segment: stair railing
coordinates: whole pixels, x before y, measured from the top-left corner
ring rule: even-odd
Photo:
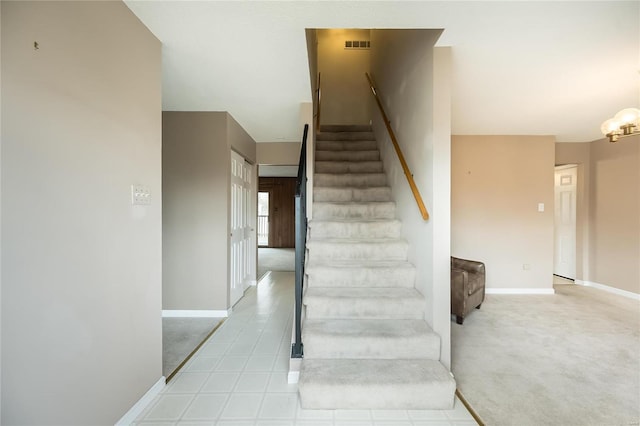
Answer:
[[[321,97],[321,73],[318,73],[317,81],[316,96],[316,132],[320,132],[320,119]]]
[[[306,206],[307,178],[306,155],[306,147],[309,124],[305,124],[304,129],[301,148],[295,195],[295,325],[295,340],[292,346],[291,358],[303,358],[303,346],[301,334],[302,299],[306,245],[307,223]]]
[[[369,83],[370,88],[375,99],[390,137],[403,170],[422,216],[424,220],[429,220],[429,215],[415,182],[412,174],[407,164],[389,120],[386,114],[383,106],[372,78],[369,73],[365,73]]]

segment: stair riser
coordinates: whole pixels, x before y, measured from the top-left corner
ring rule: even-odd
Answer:
[[[318,140],[316,143],[316,149],[322,151],[369,151],[378,149],[376,141],[372,140],[364,140],[342,141],[334,141],[336,140],[326,141]]]
[[[363,151],[329,151],[317,150],[315,154],[315,161],[341,161],[358,162],[379,161],[380,157],[377,149],[373,150]]]
[[[395,203],[389,202],[384,203],[373,203],[351,204],[315,203],[313,206],[313,215],[314,219],[322,220],[337,219],[391,219],[395,218]]]
[[[367,337],[340,336],[320,335],[309,333],[304,333],[304,326],[302,340],[304,342],[305,358],[310,359],[334,359],[338,358],[351,359],[422,359],[439,360],[440,354],[440,341],[437,335],[433,334],[426,336],[397,337],[391,336],[386,339]]]
[[[307,247],[309,251],[309,261],[336,260],[392,260],[404,261],[407,259],[408,249],[408,244],[404,241],[372,242],[342,243],[317,240],[311,240],[307,242]]]
[[[313,199],[317,202],[377,202],[392,201],[391,189],[389,187],[367,188],[339,188],[317,187],[314,188]]]
[[[383,163],[379,161],[348,162],[344,161],[316,161],[314,171],[317,173],[342,174],[353,173],[383,173]]]
[[[415,268],[334,268],[326,266],[309,266],[305,271],[308,275],[306,284],[310,287],[397,287],[412,288],[415,284]]]
[[[381,384],[362,386],[350,383],[346,383],[336,386],[307,383],[300,382],[299,387],[300,391],[301,405],[304,409],[369,409],[373,408],[381,410],[449,410],[453,408],[455,388],[455,382],[442,384],[437,382],[433,383],[409,384],[392,386]]]
[[[386,185],[386,176],[384,173],[352,174],[324,174],[316,173],[314,177],[314,185],[317,187],[352,187],[359,188],[382,187]]]
[[[310,319],[417,319],[423,319],[424,300],[418,298],[396,299],[377,299],[361,298],[363,299],[330,297],[322,298],[317,297],[311,298],[305,298],[304,301],[306,308],[306,317]]]
[[[310,230],[309,239],[321,238],[399,238],[401,233],[401,222],[394,220],[381,222],[321,222],[313,221],[309,224]]]
[[[375,138],[373,132],[367,131],[362,132],[319,132],[316,138],[317,141],[334,141],[336,140],[343,141],[374,140]]]
[[[341,125],[330,124],[326,125],[320,125],[320,132],[371,132],[372,130],[370,125]]]

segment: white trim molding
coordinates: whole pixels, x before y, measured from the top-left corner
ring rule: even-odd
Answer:
[[[636,293],[610,286],[594,282],[588,281],[579,280],[575,279],[575,284],[583,286],[596,288],[607,292],[619,295],[625,297],[640,301],[640,294]]]
[[[555,290],[552,288],[485,288],[485,293],[488,294],[516,295],[551,295],[555,294]]]
[[[288,374],[288,384],[296,384],[299,382],[299,378],[300,372],[298,371],[289,371]]]
[[[218,318],[225,318],[230,316],[232,312],[232,308],[225,310],[162,310],[162,317],[195,317]]]
[[[166,384],[166,380],[163,375],[130,409],[115,424],[115,426],[127,426],[133,424],[135,420],[162,390]]]

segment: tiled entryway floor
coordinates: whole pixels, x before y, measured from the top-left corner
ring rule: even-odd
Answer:
[[[300,406],[296,385],[288,385],[287,380],[291,347],[291,332],[293,313],[294,272],[271,272],[262,279],[257,287],[248,289],[242,300],[234,308],[232,314],[198,351],[137,419],[136,424],[143,425],[294,426],[427,426],[475,425],[476,423],[460,401],[456,399],[455,409],[448,411],[408,410],[304,410]]]

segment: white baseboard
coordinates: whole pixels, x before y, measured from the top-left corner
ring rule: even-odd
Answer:
[[[132,424],[135,420],[161,391],[166,385],[164,376],[162,376],[131,408],[122,418],[115,423],[115,426],[127,426]]]
[[[230,316],[232,312],[232,308],[225,310],[162,310],[162,317],[196,317],[219,318],[225,318]]]
[[[624,290],[614,287],[594,282],[588,281],[579,280],[575,279],[575,284],[583,286],[591,287],[599,289],[604,291],[622,296],[636,300],[640,300],[640,294]]]
[[[516,295],[551,295],[555,294],[555,290],[552,288],[485,288],[485,293],[488,294]]]

